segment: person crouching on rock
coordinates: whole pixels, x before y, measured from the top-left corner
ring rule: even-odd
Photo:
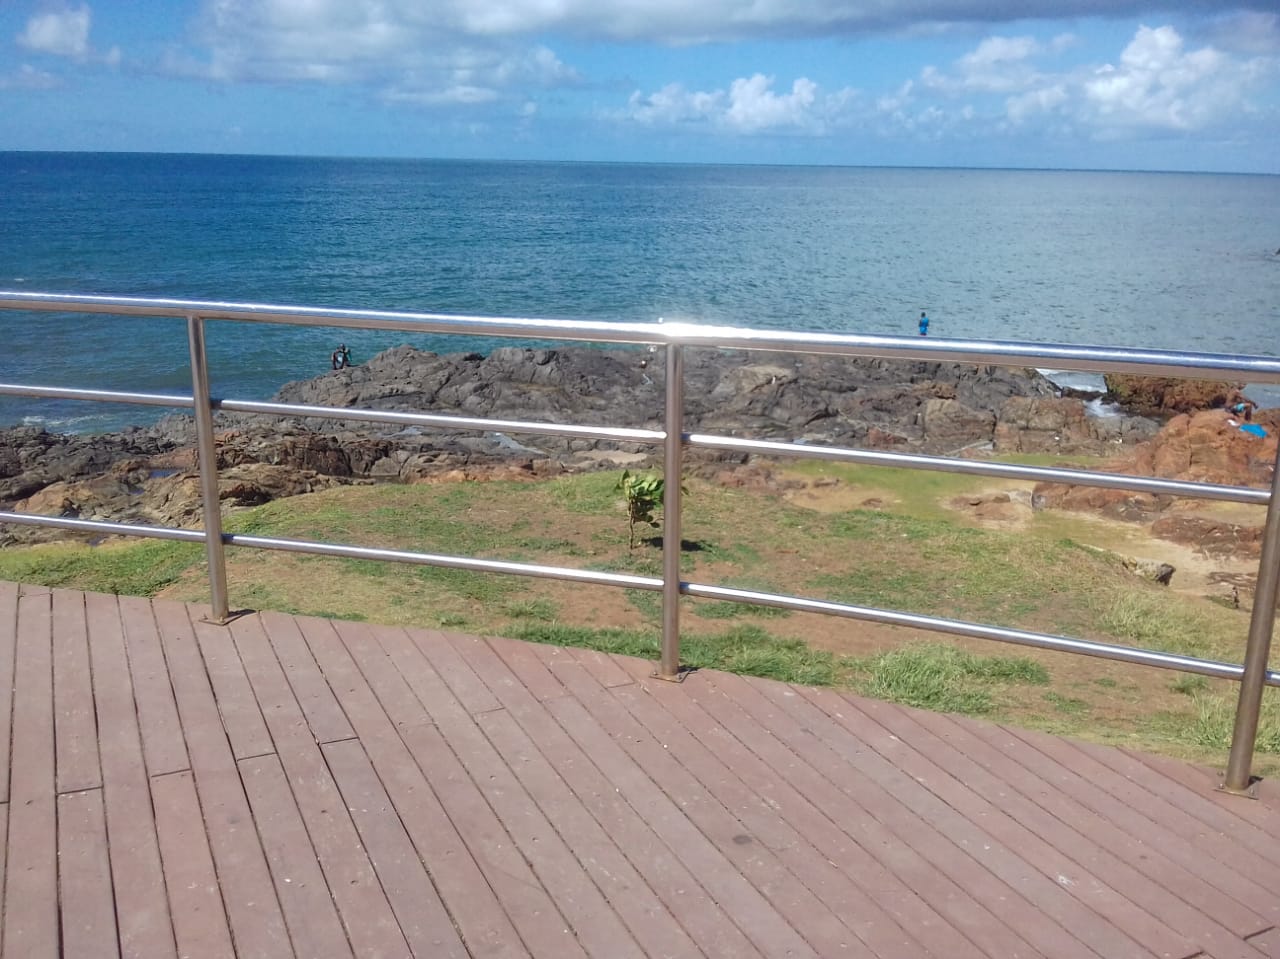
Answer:
[[[1246,421],[1251,421],[1253,412],[1257,405],[1246,398],[1240,392],[1235,392],[1228,401],[1227,409],[1230,414],[1238,417]]]
[[[333,370],[339,370],[350,366],[350,351],[344,344],[340,344],[338,348],[331,354],[331,364]]]

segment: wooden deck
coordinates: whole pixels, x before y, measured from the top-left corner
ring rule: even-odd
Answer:
[[[677,685],[649,680],[649,663],[517,642],[259,613],[220,627],[202,622],[200,607],[0,583],[0,946],[3,957],[205,956],[654,957],[1102,957],[1280,957],[1280,801],[1269,783],[1257,802],[1215,793],[1210,773],[1163,760],[816,690],[704,671]]]

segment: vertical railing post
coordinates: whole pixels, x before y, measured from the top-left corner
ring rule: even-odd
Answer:
[[[203,319],[196,314],[187,315],[198,463],[203,509],[203,521],[211,599],[211,620],[224,624],[230,619],[218,480],[218,467],[212,415],[212,407]]]
[[[661,679],[674,680],[680,677],[679,603],[681,594],[680,565],[682,536],[681,519],[684,383],[682,346],[669,342],[666,348],[664,475],[662,638],[660,660],[656,676]]]
[[[1264,534],[1232,740],[1227,768],[1222,787],[1225,791],[1248,794],[1251,784],[1251,770],[1272,639],[1277,600],[1277,588],[1280,583],[1280,448],[1278,448],[1264,530]]]

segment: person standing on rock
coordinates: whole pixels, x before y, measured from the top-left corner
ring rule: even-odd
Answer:
[[[919,322],[919,336],[927,336],[930,321],[925,312],[922,311]]]
[[[350,351],[344,344],[340,344],[331,356],[331,365],[333,370],[339,370],[350,366]]]

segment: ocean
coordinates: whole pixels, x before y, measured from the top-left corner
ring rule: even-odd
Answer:
[[[622,321],[669,319],[776,329],[912,335],[921,310],[929,312],[932,336],[1276,355],[1280,301],[1280,176],[1058,171],[399,160],[26,152],[0,154],[0,290],[171,297],[333,307]],[[184,322],[1,311],[0,382],[189,393]],[[339,339],[348,343],[357,362],[404,340],[389,333],[261,327],[217,322],[208,331],[213,387],[221,395],[266,400],[285,382],[322,374]],[[91,432],[151,421],[164,411],[0,397],[0,425],[32,423],[63,431]],[[408,342],[439,352],[491,349],[497,342],[419,335]],[[1280,392],[1253,389],[1262,400],[1280,404]]]

